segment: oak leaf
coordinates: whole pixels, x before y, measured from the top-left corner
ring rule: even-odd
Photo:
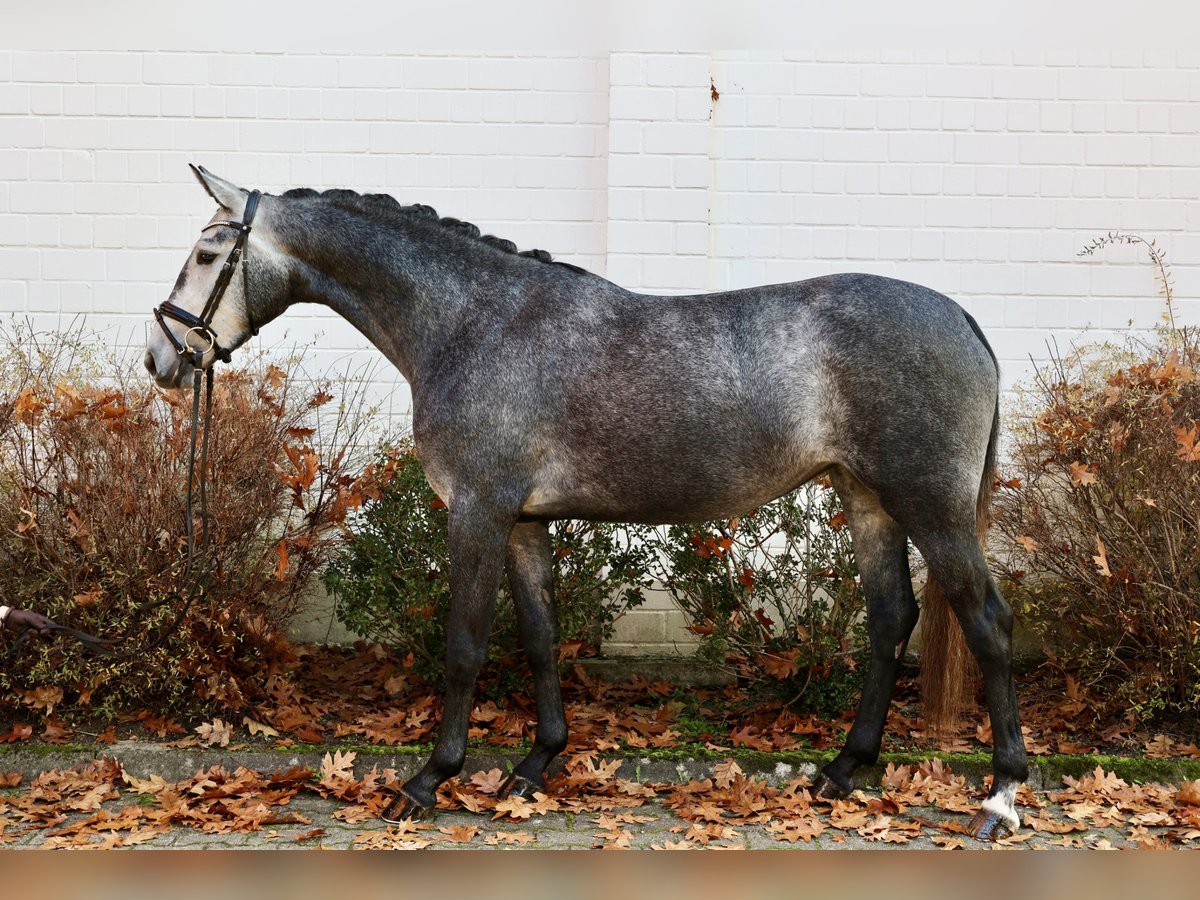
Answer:
[[[1096,484],[1098,480],[1092,466],[1078,461],[1070,463],[1070,472],[1072,480],[1076,485],[1083,486]]]
[[[660,844],[651,844],[651,849],[658,851],[689,851],[694,848],[687,840],[672,841],[668,840]]]
[[[479,828],[475,826],[457,825],[439,828],[439,830],[444,837],[443,840],[456,843],[469,843],[479,834]]]
[[[533,844],[535,840],[534,835],[526,832],[508,832],[500,831],[484,838],[484,843],[493,846],[504,844],[511,845],[526,845]]]
[[[216,717],[212,722],[201,724],[194,729],[200,740],[206,746],[211,746],[215,744],[222,747],[228,746],[232,736],[232,725]]]
[[[931,842],[945,850],[965,849],[965,844],[963,840],[959,838],[952,837],[948,835],[936,835],[931,837]]]
[[[27,705],[35,709],[44,710],[46,715],[52,714],[55,707],[63,698],[63,690],[58,686],[44,685],[28,691],[21,691],[22,700]]]
[[[357,754],[353,751],[335,750],[332,754],[327,752],[323,757],[322,762],[320,783],[325,786],[341,786],[341,781],[354,781],[353,764]]]
[[[1180,787],[1173,797],[1179,802],[1189,806],[1200,807],[1200,779],[1195,780],[1181,782]]]
[[[714,781],[719,788],[726,789],[730,787],[736,777],[744,775],[744,772],[734,759],[727,759],[713,766],[713,773]]]
[[[478,788],[483,793],[492,795],[496,794],[506,778],[501,769],[497,767],[485,772],[483,771],[477,771],[470,777],[470,782]]]
[[[243,723],[248,729],[251,735],[256,735],[261,734],[264,738],[279,737],[279,732],[270,726],[254,720],[247,716],[243,718]]]
[[[1179,447],[1177,451],[1178,458],[1185,462],[1191,462],[1200,461],[1200,444],[1197,439],[1198,426],[1194,421],[1190,429],[1186,429],[1181,426],[1173,430]]]
[[[287,379],[287,373],[277,365],[269,365],[265,374],[265,378],[270,386],[277,389],[283,386]]]
[[[756,662],[768,676],[782,680],[795,676],[799,670],[798,656],[799,658],[800,648],[793,648],[788,651],[780,653],[761,653],[756,656]]]
[[[289,565],[289,556],[286,541],[281,539],[276,546],[276,566],[274,572],[274,577],[279,581],[285,580]]]

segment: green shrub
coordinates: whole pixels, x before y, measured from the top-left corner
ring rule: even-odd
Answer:
[[[732,661],[742,673],[808,709],[838,714],[851,706],[861,685],[860,660],[864,635],[862,623],[863,599],[844,515],[836,496],[827,483],[813,483],[758,509],[734,519],[655,529],[648,546],[654,553],[654,574],[693,623],[691,629],[703,637],[701,651],[711,659]]]
[[[414,670],[431,682],[440,681],[445,651],[445,620],[449,605],[449,559],[447,545],[447,511],[429,485],[410,445],[405,444],[388,453],[376,469],[385,474],[385,486],[354,515],[350,523],[351,535],[325,571],[325,587],[335,599],[338,618],[351,630],[413,656]],[[555,555],[555,600],[562,641],[594,647],[610,635],[615,618],[644,601],[646,554],[624,526],[570,521],[556,523],[550,528]],[[515,655],[520,643],[511,596],[506,582],[500,593],[489,649],[501,658]]]

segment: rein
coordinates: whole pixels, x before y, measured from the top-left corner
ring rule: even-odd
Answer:
[[[186,555],[178,586],[162,598],[143,602],[133,611],[134,623],[142,621],[150,612],[178,601],[183,603],[172,620],[147,646],[117,654],[113,648],[130,640],[129,629],[119,638],[101,638],[54,622],[50,627],[53,632],[74,638],[87,648],[114,661],[140,656],[160,647],[182,623],[191,606],[207,587],[208,565],[197,566],[197,557],[208,552],[211,533],[207,500],[207,462],[212,411],[213,366],[202,366],[204,354],[213,349],[215,361],[230,362],[231,351],[220,346],[210,324],[238,264],[245,257],[245,248],[261,195],[259,191],[252,191],[248,197],[242,222],[217,221],[201,230],[227,226],[239,229],[236,241],[220,272],[201,313],[197,316],[167,301],[154,309],[155,318],[178,354],[193,364],[193,394],[185,519],[187,543]],[[182,339],[177,338],[167,325],[167,317],[189,326]],[[204,348],[192,348],[187,340],[193,332],[208,343]],[[31,633],[27,630],[16,638],[8,652],[14,654]],[[199,543],[196,538],[196,493],[202,530]],[[248,301],[248,277],[243,263],[243,299]],[[197,492],[196,461],[198,444],[200,473]],[[203,382],[203,417],[200,411]],[[251,325],[251,332],[256,335],[259,330]]]

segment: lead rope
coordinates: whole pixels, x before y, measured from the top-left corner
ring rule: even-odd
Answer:
[[[207,465],[211,425],[214,370],[211,366],[203,370],[196,367],[193,376],[192,428],[190,438],[185,523],[187,546],[183,570],[180,576],[180,586],[158,599],[144,602],[134,610],[132,627],[144,620],[148,613],[177,601],[183,601],[171,622],[159,632],[155,638],[143,647],[118,655],[105,647],[97,651],[113,659],[124,659],[145,654],[161,647],[183,622],[193,603],[206,590],[209,568],[207,556],[211,540],[210,517],[207,494]],[[201,535],[198,547],[196,539],[196,514],[194,500],[196,493],[196,455],[198,436],[200,445],[199,508]],[[200,414],[202,379],[204,398],[204,411],[202,420]],[[128,631],[115,642],[123,642],[130,639]],[[201,566],[197,567],[197,558],[204,555]]]

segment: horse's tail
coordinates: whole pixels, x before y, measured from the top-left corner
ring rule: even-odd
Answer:
[[[926,729],[936,735],[952,734],[961,719],[962,712],[974,693],[976,668],[963,634],[946,595],[937,581],[928,575],[925,586],[922,611],[921,654],[921,693]],[[999,426],[999,401],[997,397],[976,504],[977,536],[981,546],[985,546],[995,468]],[[969,315],[968,320],[990,353],[990,347]]]

